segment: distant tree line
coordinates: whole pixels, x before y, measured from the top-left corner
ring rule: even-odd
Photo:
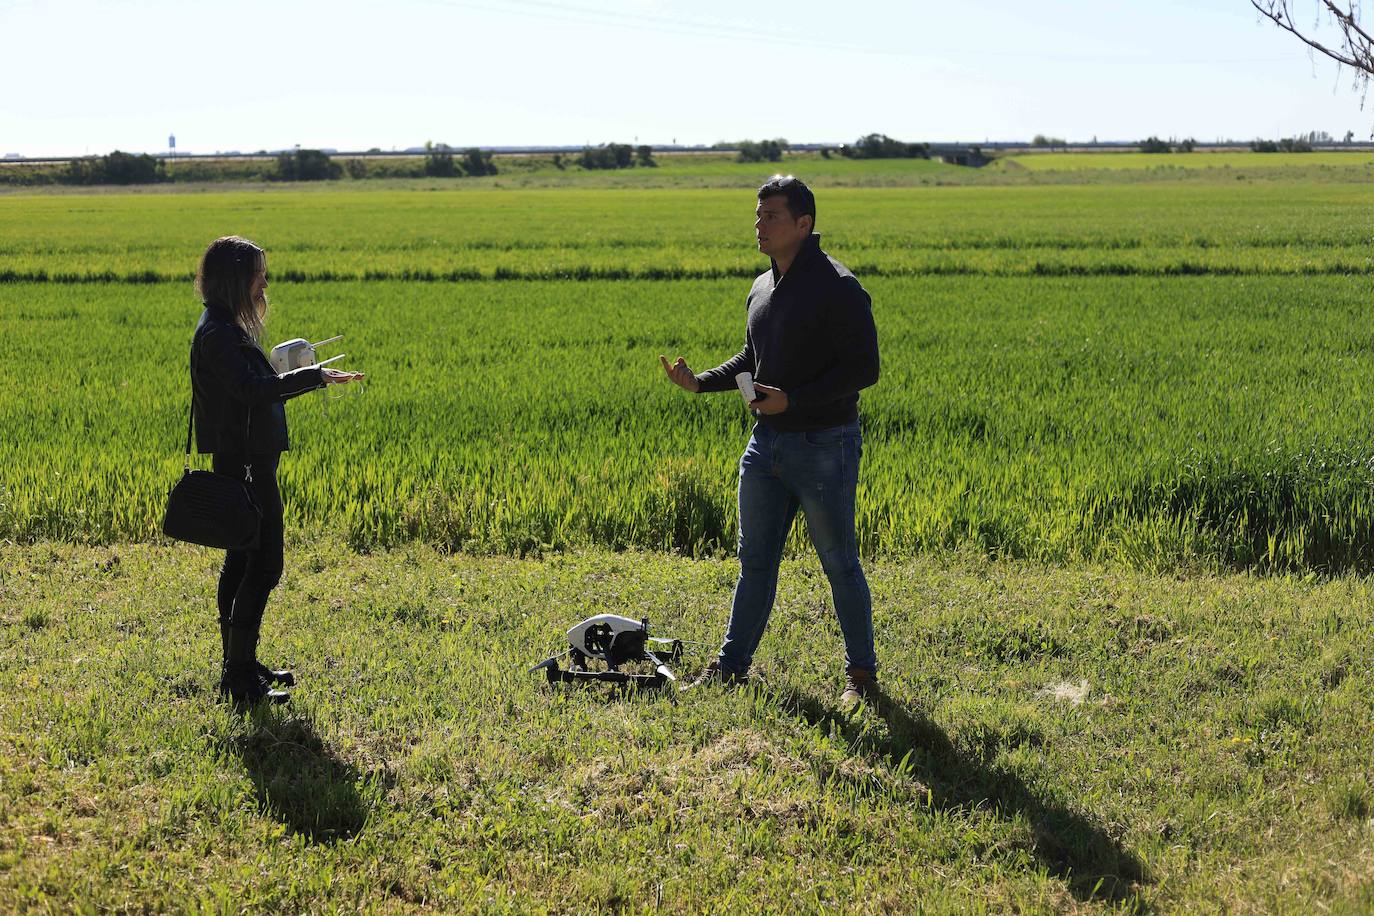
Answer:
[[[853,144],[842,145],[839,149],[840,154],[848,158],[859,159],[924,158],[929,158],[929,144],[904,142],[880,133],[871,133],[859,139]]]
[[[1165,154],[1173,152],[1190,153],[1194,151],[1198,142],[1192,137],[1174,141],[1167,141],[1152,135],[1139,143],[1139,150],[1144,153]]]
[[[610,170],[637,167],[658,167],[652,156],[652,147],[648,145],[633,146],[619,143],[609,143],[594,147],[590,146],[584,148],[577,162],[585,170]],[[561,156],[556,164],[561,168]]]
[[[1338,141],[1326,131],[1316,130],[1275,141],[1257,139],[1251,142],[1251,149],[1256,152],[1312,152],[1315,145],[1331,145]],[[1342,142],[1349,145],[1353,140],[1353,131],[1347,131]]]
[[[789,147],[788,141],[783,138],[775,138],[758,141],[744,140],[738,142],[737,160],[741,162],[779,162]]]
[[[336,180],[341,176],[343,169],[338,163],[333,162],[329,155],[319,150],[298,149],[293,152],[281,152],[276,159],[275,172],[269,177],[278,181],[303,181]]]
[[[1258,139],[1251,142],[1250,147],[1252,151],[1259,153],[1275,153],[1279,152],[1304,153],[1313,151],[1312,143],[1304,135],[1296,137],[1283,138],[1277,141]]]
[[[372,159],[350,158],[339,161],[323,151],[303,149],[274,153],[262,151],[244,157],[206,158],[166,158],[115,151],[110,154],[73,159],[59,165],[45,163],[19,164],[0,170],[0,185],[116,185],[232,181],[296,182],[353,179],[485,176],[499,173],[492,152],[475,149],[460,151],[441,145],[430,145],[424,157]]]
[[[462,152],[460,158],[455,159],[452,148],[445,144],[435,144],[427,141],[425,148],[424,175],[431,177],[458,177],[467,176],[478,177],[498,174],[498,169],[494,163],[492,153],[475,148],[471,148]]]
[[[116,150],[108,155],[71,160],[58,180],[63,184],[87,185],[116,184],[120,185],[157,183],[166,179],[165,169],[161,161],[146,154],[131,154]]]

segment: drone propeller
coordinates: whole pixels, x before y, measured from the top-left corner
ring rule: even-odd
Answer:
[[[568,654],[568,651],[565,651],[549,658],[528,669],[527,673],[533,673],[537,671],[549,668],[557,668],[557,661]]]
[[[676,678],[667,665],[660,660],[654,653],[646,650],[645,655],[650,661],[654,663],[656,672],[670,682],[676,682]]]

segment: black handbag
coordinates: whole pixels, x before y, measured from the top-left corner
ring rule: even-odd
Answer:
[[[171,538],[213,548],[240,550],[257,548],[259,541],[262,512],[246,483],[232,476],[211,471],[191,470],[191,456],[193,405],[189,412],[186,448],[186,462],[183,475],[170,492],[163,521],[163,532]],[[251,465],[245,465],[246,481],[251,482]]]

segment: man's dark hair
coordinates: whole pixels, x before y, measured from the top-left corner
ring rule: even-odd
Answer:
[[[815,195],[803,181],[790,175],[773,175],[758,190],[758,199],[761,201],[768,197],[783,196],[791,216],[795,221],[805,214],[812,217],[812,229],[814,230],[816,215]]]

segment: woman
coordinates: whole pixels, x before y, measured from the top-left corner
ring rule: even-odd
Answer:
[[[212,454],[214,471],[246,481],[263,513],[259,544],[256,549],[227,551],[217,591],[223,658],[220,692],[239,704],[288,701],[289,694],[271,687],[294,685],[292,672],[271,670],[257,661],[256,650],[264,607],[283,570],[283,508],[276,478],[279,455],[289,447],[283,401],[305,392],[362,378],[362,374],[312,366],[277,375],[261,347],[268,281],[265,251],[246,239],[230,235],[212,242],[201,260],[194,285],[205,307],[191,345],[191,376],[198,452]]]

